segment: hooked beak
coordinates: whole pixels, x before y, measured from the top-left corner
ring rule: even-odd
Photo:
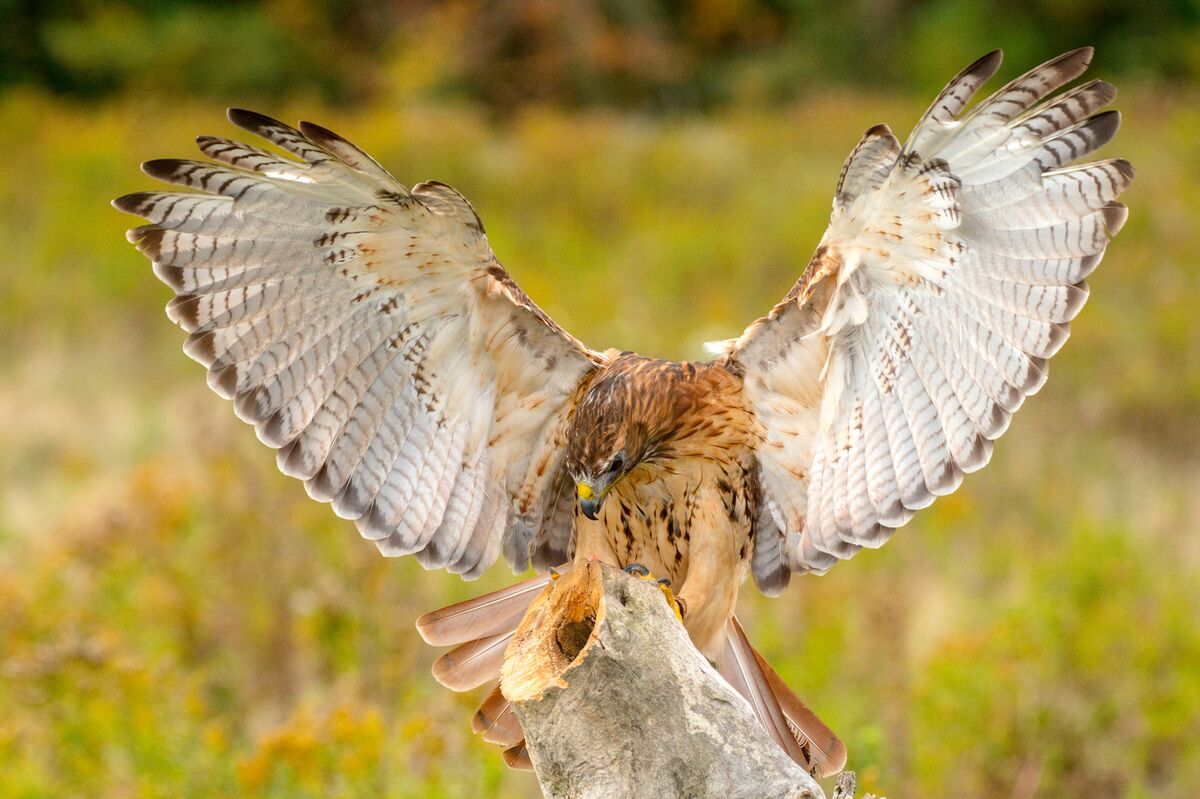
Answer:
[[[584,480],[577,483],[577,495],[581,511],[589,520],[596,520],[608,488],[608,484],[593,485],[590,480]]]

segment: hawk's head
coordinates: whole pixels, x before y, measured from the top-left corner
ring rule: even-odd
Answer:
[[[649,359],[626,354],[619,358],[593,381],[577,405],[569,432],[565,466],[575,483],[580,507],[586,516],[595,520],[606,495],[621,479],[639,467],[649,467],[654,461],[671,457],[671,443],[678,432],[680,418],[695,403],[694,375],[687,372],[691,365]]]

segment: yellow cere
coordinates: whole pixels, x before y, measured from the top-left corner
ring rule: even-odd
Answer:
[[[577,485],[577,492],[579,497],[586,500],[593,498],[594,494],[591,486],[584,482],[579,482]]]

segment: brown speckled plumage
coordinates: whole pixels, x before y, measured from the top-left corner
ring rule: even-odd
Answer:
[[[574,559],[596,559],[622,567],[641,562],[655,574],[668,577],[687,606],[686,626],[700,650],[714,660],[724,643],[724,628],[734,609],[738,585],[746,575],[752,551],[759,496],[755,476],[755,445],[759,436],[744,397],[741,379],[719,365],[657,360],[623,353],[598,373],[578,403],[568,437],[566,468],[576,482],[597,479],[617,453],[623,453],[626,471],[613,485],[593,522],[576,509]]]

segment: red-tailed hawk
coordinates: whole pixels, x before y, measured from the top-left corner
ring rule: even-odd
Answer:
[[[208,161],[156,160],[143,165],[148,175],[198,191],[139,193],[116,199],[116,207],[150,220],[129,235],[175,293],[167,314],[188,333],[184,351],[207,367],[209,383],[278,455],[278,465],[390,556],[413,554],[424,564],[475,578],[503,553],[518,573],[531,565],[544,576],[423,618],[419,629],[432,644],[457,646],[434,670],[448,686],[465,690],[495,679],[507,641],[550,569],[581,559],[643,565],[675,586],[693,642],[750,701],[765,726],[795,759],[820,774],[841,769],[846,751],[749,646],[733,614],[739,588],[748,572],[768,595],[781,592],[794,572],[822,572],[865,547],[878,547],[911,517],[985,464],[1015,410],[1046,380],[1047,360],[1061,347],[1088,291],[1084,281],[1127,216],[1115,199],[1134,176],[1123,159],[1072,165],[1110,140],[1118,128],[1113,86],[1098,80],[1046,99],[1085,71],[1093,52],[1084,47],[1031,70],[964,113],[967,102],[1000,65],[1000,52],[990,53],[953,78],[902,145],[885,126],[872,127],[851,154],[837,184],[830,223],[803,275],[783,300],[707,363],[672,362],[588,349],[551,320],[516,286],[492,252],[479,217],[459,192],[434,181],[407,188],[360,149],[322,127],[302,122],[298,130],[251,111],[230,110],[229,119],[278,147],[282,154],[217,137],[197,139]],[[509,746],[509,762],[522,762],[521,729],[495,691],[475,719],[487,738]]]

